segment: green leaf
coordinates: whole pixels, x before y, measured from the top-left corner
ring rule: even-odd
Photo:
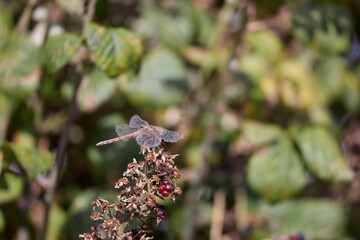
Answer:
[[[140,105],[148,107],[151,106],[167,106],[182,103],[188,86],[186,78],[186,72],[184,64],[178,56],[167,50],[161,49],[163,50],[158,49],[146,56],[143,61],[140,71],[138,81],[132,81],[127,91],[130,96],[130,98],[135,105]]]
[[[309,127],[301,131],[297,137],[297,142],[301,151],[306,164],[308,168],[312,171],[314,175],[323,180],[330,181],[348,181],[352,179],[353,175],[352,171],[347,165],[340,150],[339,144],[337,142],[334,135],[327,129],[322,127]]]
[[[21,194],[23,190],[24,185],[23,180],[19,177],[13,174],[9,173],[4,173],[0,178],[0,204],[6,203],[14,200],[18,198]]]
[[[148,38],[162,42],[165,45],[171,48],[180,49],[184,47],[189,44],[191,40],[194,33],[193,26],[189,18],[188,18],[182,14],[173,14],[161,10],[156,8],[148,8],[144,10],[141,18],[135,22],[134,28],[137,33],[144,38]]]
[[[13,136],[14,136],[14,142],[16,142],[16,145],[20,146],[23,148],[35,148],[36,146],[36,141],[34,137],[31,133],[23,131],[18,131],[16,132],[15,132]]]
[[[344,76],[344,86],[345,84],[342,94],[342,98],[345,106],[348,112],[357,112],[360,106],[360,86],[359,79],[355,74],[354,72],[348,71],[347,71]]]
[[[85,112],[89,112],[93,111],[99,107],[103,103],[111,98],[115,92],[116,88],[116,81],[108,77],[102,70],[94,69],[89,75],[84,77],[79,88],[77,101],[80,109]]]
[[[278,143],[266,147],[257,151],[250,159],[248,170],[247,179],[252,189],[253,189],[264,198],[271,201],[275,201],[292,196],[298,192],[304,187],[306,178],[304,169],[301,163],[300,159],[291,142],[287,138],[283,137]]]
[[[266,60],[266,62],[273,63],[274,63],[282,58],[283,51],[282,50],[282,43],[277,35],[271,31],[267,30],[263,31],[252,32],[248,33],[245,38],[246,43],[251,49],[255,55],[259,55],[260,56]],[[263,43],[266,42],[266,44]]]
[[[343,59],[335,56],[328,56],[325,58],[320,59],[318,65],[316,69],[320,81],[321,87],[324,91],[326,95],[329,95],[329,97],[335,97],[339,95],[342,91],[344,86],[345,63]]]
[[[41,71],[38,62],[38,48],[31,43],[27,38],[23,37],[16,37],[18,38],[13,38],[7,46],[6,50],[0,53],[0,89],[3,89],[10,93],[21,96],[25,93],[33,92],[37,88],[40,78]]]
[[[210,40],[213,33],[215,22],[212,18],[212,14],[204,9],[200,9],[194,5],[192,1],[188,1],[188,6],[186,6],[187,11],[189,11],[191,15],[191,18],[195,27],[195,34],[196,40],[206,45],[208,44]]]
[[[278,125],[272,124],[268,124],[254,121],[246,120],[241,124],[241,128],[243,132],[242,138],[247,141],[249,141],[252,146],[254,147],[258,147],[270,142],[276,140],[283,135],[283,131],[282,130]]]
[[[245,54],[240,57],[238,64],[239,71],[243,74],[247,74],[246,75],[253,84],[258,84],[263,76],[264,76],[268,68],[268,65],[265,59],[259,55],[247,54]]]
[[[292,234],[301,232],[305,235],[306,239],[329,240],[342,239],[344,227],[344,213],[342,208],[330,201],[326,200],[304,199],[305,200],[291,201],[284,201],[271,208],[269,212],[269,226],[274,233]]]
[[[74,61],[78,58],[78,50],[81,44],[82,40],[79,35],[64,33],[66,34],[63,34],[52,36],[48,39],[45,49],[44,58],[44,63],[47,69],[51,73],[53,73],[60,69],[67,64]]]
[[[29,148],[22,146],[9,142],[5,142],[2,147],[4,155],[4,161],[9,163],[14,161],[19,163],[23,168],[26,172],[30,178],[35,178],[38,174],[43,173],[49,170],[52,164],[54,157],[52,153],[48,151],[35,149],[33,148]]]
[[[137,63],[141,56],[143,51],[141,39],[133,33],[123,28],[106,28],[93,23],[91,23],[86,26],[86,39],[90,54],[90,58],[93,63],[101,69],[105,71],[111,78],[125,72],[130,69],[136,67]]]
[[[292,17],[293,25],[292,29],[294,36],[308,45],[312,45],[319,50],[326,53],[340,53],[345,51],[348,49],[353,31],[352,21],[351,16],[348,10],[339,5],[331,4],[320,4],[309,3],[292,8]]]
[[[225,48],[215,49],[214,48],[208,49],[204,48],[189,46],[191,47],[184,48],[182,52],[182,54],[185,58],[188,61],[193,64],[198,65],[201,67],[203,71],[205,76],[207,76],[221,67],[224,61],[229,58]]]
[[[285,60],[277,65],[276,71],[279,79],[277,80],[280,84],[279,90],[284,104],[291,108],[300,109],[305,109],[309,108],[313,106],[317,103],[319,93],[315,91],[314,81],[311,73],[303,63],[293,60]]]

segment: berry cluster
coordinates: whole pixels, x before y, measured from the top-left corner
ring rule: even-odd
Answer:
[[[164,197],[168,197],[170,193],[173,189],[172,185],[171,185],[170,181],[166,180],[164,180],[162,184],[158,188],[158,192]]]
[[[141,152],[144,156],[144,160],[139,162],[134,159],[128,165],[127,170],[123,173],[123,177],[116,182],[115,188],[123,189],[119,193],[115,202],[109,201],[101,197],[91,202],[93,212],[90,217],[93,221],[99,223],[91,228],[92,233],[84,233],[79,235],[80,238],[86,240],[147,240],[154,239],[146,235],[151,232],[147,224],[152,218],[156,218],[156,223],[158,224],[167,218],[165,207],[157,202],[158,198],[170,197],[174,201],[182,193],[180,188],[177,186],[175,181],[181,177],[181,173],[174,164],[174,160],[177,155],[173,155],[168,152],[164,152],[163,148],[157,147],[158,148],[146,149],[142,148]],[[145,224],[132,229],[124,230],[132,223],[140,221]]]

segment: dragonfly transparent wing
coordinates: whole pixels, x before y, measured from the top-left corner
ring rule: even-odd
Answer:
[[[138,130],[131,128],[128,124],[120,123],[118,124],[117,124],[115,129],[117,134],[119,137],[124,136],[124,139],[122,139],[123,141],[127,141],[133,137],[131,134]],[[126,136],[129,135],[128,137]]]
[[[172,131],[164,129],[165,131],[163,135],[162,133],[161,139],[162,137],[163,141],[168,142],[176,142],[183,138],[184,138],[183,134],[180,133],[175,131]]]
[[[137,138],[136,136],[136,140],[138,144],[139,145],[143,147],[151,148],[159,146],[161,143],[161,139],[153,135],[147,134],[143,133],[145,134],[140,134]]]
[[[149,123],[141,119],[138,115],[134,115],[130,120],[130,123],[129,124],[131,128],[135,128],[137,129],[147,126],[149,126]]]

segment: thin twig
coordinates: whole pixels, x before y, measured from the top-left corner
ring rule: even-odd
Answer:
[[[83,63],[82,61],[79,61],[76,67],[77,79],[75,88],[71,104],[69,108],[67,116],[67,120],[64,126],[64,129],[60,137],[59,143],[56,154],[54,163],[49,175],[49,187],[46,192],[44,202],[45,206],[44,227],[43,227],[41,239],[45,240],[48,226],[49,214],[53,200],[56,188],[59,181],[62,170],[63,170],[66,158],[66,151],[68,144],[70,129],[75,119],[78,114],[78,110],[76,104],[77,92],[81,82],[82,77]],[[97,0],[90,0],[87,11],[83,18],[83,26],[82,33],[85,37],[85,28],[86,24],[90,22],[94,14]]]
[[[29,24],[31,18],[31,14],[35,5],[37,4],[37,0],[30,0],[26,2],[28,3],[27,4],[16,26],[14,31],[18,34],[20,34],[24,32],[27,28]]]
[[[82,35],[85,36],[86,25],[91,22],[95,13],[95,11],[97,0],[90,0],[87,11],[83,18],[83,24]]]
[[[217,190],[214,196],[214,202],[212,212],[212,216],[210,230],[210,240],[221,240],[222,238],[223,225],[224,221],[226,203],[225,192],[222,190]]]

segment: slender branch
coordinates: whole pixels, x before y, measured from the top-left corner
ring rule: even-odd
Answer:
[[[97,0],[90,0],[87,11],[83,18],[83,24],[82,35],[85,36],[85,32],[86,26],[89,22],[90,23],[93,18],[95,11]]]
[[[222,239],[222,235],[224,219],[225,214],[226,202],[225,192],[224,191],[220,189],[221,190],[217,190],[214,196],[214,200],[212,216],[210,230],[210,240],[213,240]]]
[[[57,185],[59,181],[62,170],[63,170],[66,158],[66,151],[68,144],[70,129],[75,119],[78,114],[78,110],[76,104],[77,91],[81,83],[83,66],[83,61],[78,61],[76,68],[76,75],[77,80],[71,104],[69,108],[67,116],[67,120],[64,126],[64,129],[60,137],[59,143],[56,154],[54,164],[50,172],[49,176],[49,180],[50,184],[44,199],[45,209],[44,224],[41,239],[45,240],[48,226],[49,214],[53,200]],[[82,35],[85,36],[85,28],[86,24],[90,22],[94,14],[97,0],[91,0],[88,6],[87,13],[83,17],[83,22]]]
[[[28,25],[31,18],[31,14],[34,7],[37,3],[37,0],[28,0],[25,9],[22,14],[15,28],[15,32],[19,34],[23,33],[27,28]]]

